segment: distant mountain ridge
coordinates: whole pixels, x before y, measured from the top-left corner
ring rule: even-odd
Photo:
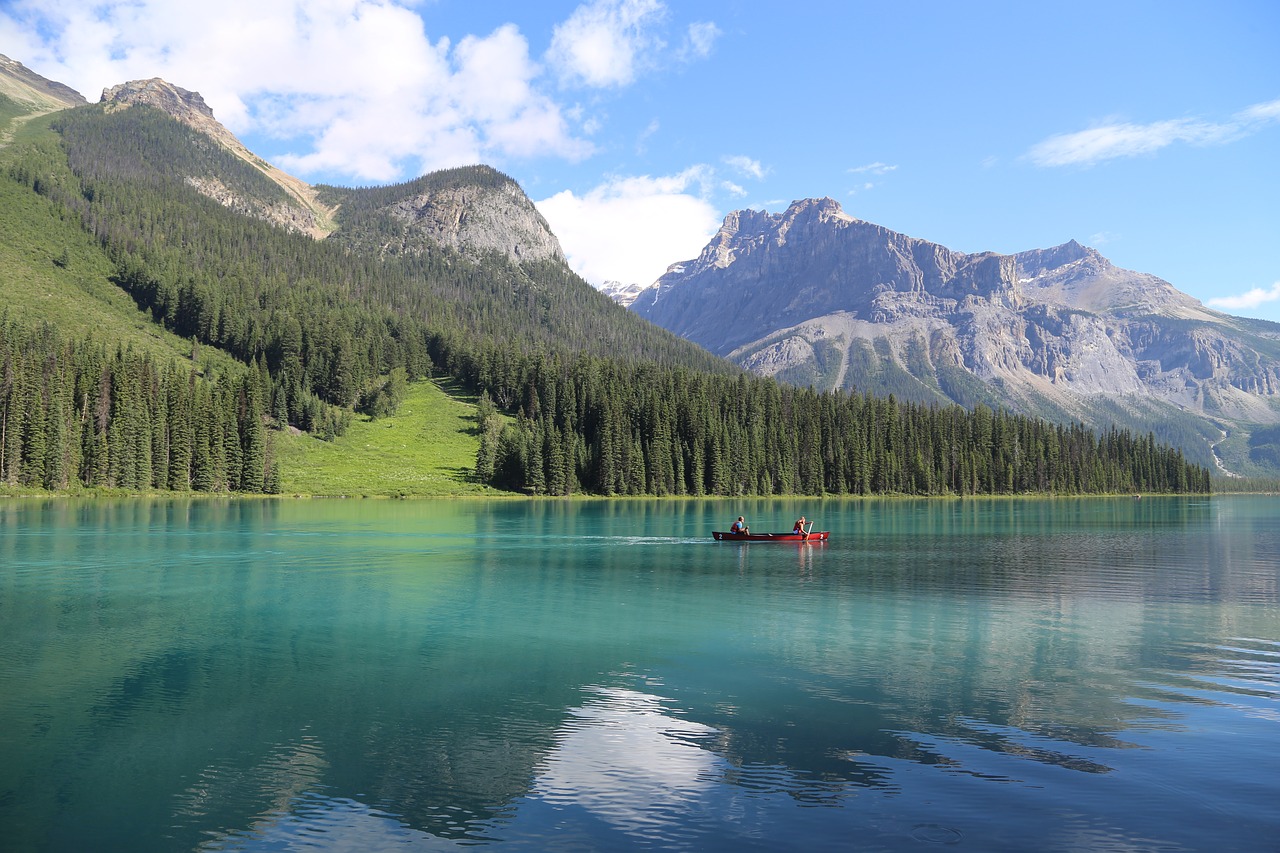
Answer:
[[[22,63],[0,54],[0,93],[15,100],[47,112],[53,109],[61,109],[87,103],[83,95],[64,84],[49,80],[25,67]]]
[[[1215,312],[1156,276],[1120,269],[1095,250],[1075,242],[1011,255],[961,253],[851,217],[830,198],[797,201],[779,215],[750,210],[734,211],[697,258],[674,265],[630,304],[636,313],[758,373],[821,389],[861,389],[915,400],[990,405],[1103,427],[1109,424],[1156,430],[1205,463],[1225,431],[1239,437],[1280,421],[1280,325]],[[1265,466],[1271,450],[1239,444],[1227,469]]]

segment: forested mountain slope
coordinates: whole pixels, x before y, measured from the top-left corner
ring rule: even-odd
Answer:
[[[112,96],[106,103],[65,110],[34,121],[0,153],[0,181],[41,233],[60,234],[68,248],[33,245],[0,280],[6,298],[49,268],[47,302],[70,305],[92,290],[105,325],[86,335],[15,298],[0,325],[0,483],[59,489],[76,486],[273,492],[282,478],[272,453],[274,431],[290,428],[332,438],[358,413],[377,418],[394,410],[408,380],[444,375],[480,395],[477,480],[534,493],[758,494],[845,492],[1163,491],[1207,488],[1207,473],[1145,437],[1057,428],[996,412],[909,408],[892,401],[800,391],[742,375],[734,366],[616,306],[567,269],[557,243],[515,182],[487,167],[453,170],[392,187],[366,189],[316,188],[315,196],[337,227],[324,240],[269,213],[296,204],[297,193],[223,140],[151,103]],[[157,345],[126,345],[124,311],[109,288],[144,312]],[[145,91],[193,104],[177,87],[147,85]],[[186,359],[164,356],[165,341],[187,341]]]

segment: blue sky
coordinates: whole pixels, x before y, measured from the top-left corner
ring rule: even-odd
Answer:
[[[695,256],[728,212],[745,207],[778,211],[795,199],[830,195],[854,216],[961,251],[1014,252],[1079,240],[1127,268],[1156,274],[1201,300],[1236,314],[1280,320],[1280,2],[1199,2],[771,2],[624,0],[581,2],[326,0],[129,0],[5,0],[0,6],[0,52],[96,100],[103,87],[155,75],[202,94],[219,118],[254,151],[307,181],[359,186],[407,180],[436,168],[484,161],[515,177],[551,222],[575,268],[590,281],[652,282],[669,264]]]

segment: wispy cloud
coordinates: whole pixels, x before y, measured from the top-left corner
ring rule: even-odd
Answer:
[[[873,163],[861,166],[851,168],[847,171],[854,174],[863,174],[884,175],[896,170],[899,166],[886,164],[878,161]]]
[[[1213,122],[1195,118],[1170,119],[1144,124],[1121,122],[1106,123],[1086,130],[1052,136],[1034,145],[1025,156],[1033,163],[1041,167],[1091,166],[1109,159],[1150,154],[1177,143],[1205,146],[1229,143],[1280,121],[1280,99],[1251,106],[1235,114],[1227,121]]]
[[[744,176],[751,177],[757,180],[762,180],[769,171],[759,161],[744,155],[732,155],[723,158],[723,162]]]
[[[627,87],[643,74],[676,63],[687,63],[707,58],[723,31],[712,21],[702,21],[689,24],[682,35],[669,33],[670,13],[663,0],[592,0],[577,7],[567,20],[555,27],[551,45],[543,59],[555,72],[563,85],[603,89]],[[679,41],[677,45],[668,45],[668,37]]]
[[[1255,287],[1242,294],[1209,299],[1205,302],[1211,306],[1230,310],[1253,309],[1270,302],[1280,301],[1280,280],[1268,288]]]
[[[714,22],[695,22],[687,28],[685,42],[680,51],[681,56],[686,59],[700,59],[709,56],[716,40],[723,34],[720,29]]]

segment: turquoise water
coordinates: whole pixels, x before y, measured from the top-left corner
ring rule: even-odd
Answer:
[[[951,501],[618,501],[614,502],[38,500],[0,502],[0,849],[17,851],[434,850],[475,847],[521,850],[1280,850],[1280,497]],[[786,530],[801,512],[833,534],[829,544],[713,543],[709,534],[742,513],[755,531]]]

